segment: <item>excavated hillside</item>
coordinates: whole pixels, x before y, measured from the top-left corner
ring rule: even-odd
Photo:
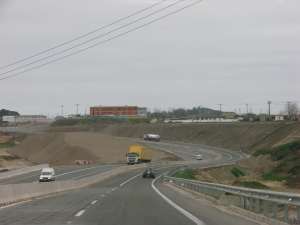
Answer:
[[[90,160],[95,163],[116,163],[125,160],[125,154],[128,150],[130,145],[141,145],[140,143],[130,140],[126,140],[114,137],[125,137],[140,138],[147,133],[155,133],[161,136],[162,141],[166,140],[200,144],[219,147],[251,153],[257,149],[263,147],[270,147],[287,142],[291,140],[300,138],[300,123],[232,123],[228,124],[212,123],[200,123],[186,124],[182,123],[154,124],[147,123],[141,124],[91,125],[55,126],[44,125],[38,132],[43,134],[28,134],[28,137],[24,139],[24,134],[19,134],[23,138],[19,141],[17,133],[0,133],[0,140],[4,145],[8,140],[16,145],[11,148],[8,147],[0,151],[0,167],[13,168],[14,166],[8,166],[15,164],[15,167],[21,167],[21,165],[47,163],[51,165],[58,165],[73,164],[75,160]],[[160,151],[154,151],[154,160],[181,160],[176,157]],[[13,156],[10,161],[6,160],[9,154]]]
[[[194,143],[224,148],[229,149],[246,151],[250,153],[262,147],[271,147],[275,145],[279,142],[290,141],[289,137],[293,136],[294,133],[300,130],[300,123],[276,123],[273,122],[269,123],[232,123],[228,124],[222,123],[201,123],[185,124],[181,123],[155,124],[130,124],[108,125],[86,126],[51,127],[48,132],[95,132],[120,137],[125,137],[142,138],[144,134],[150,133],[159,134],[162,140],[168,140],[173,141]],[[295,134],[296,139],[298,134]],[[253,144],[258,141],[260,141],[256,144]]]

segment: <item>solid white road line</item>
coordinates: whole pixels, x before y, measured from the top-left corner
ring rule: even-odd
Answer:
[[[154,182],[162,176],[167,173],[167,172],[163,174],[156,178],[156,179],[152,181],[152,185],[151,183],[153,189],[168,203],[173,207],[183,214],[198,225],[206,225],[203,222],[194,216],[177,205],[169,199],[159,191],[158,190],[154,185]]]

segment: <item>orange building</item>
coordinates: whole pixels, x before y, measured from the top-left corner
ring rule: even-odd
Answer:
[[[94,107],[90,107],[90,116],[138,116],[138,106],[96,106]]]

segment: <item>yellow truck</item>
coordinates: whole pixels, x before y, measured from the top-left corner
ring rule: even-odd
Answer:
[[[150,148],[142,146],[130,146],[130,148],[129,153],[126,154],[127,160],[127,164],[130,165],[142,163],[147,163],[151,162],[152,158],[152,148]]]

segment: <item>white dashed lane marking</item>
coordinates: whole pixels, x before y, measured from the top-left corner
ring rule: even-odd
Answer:
[[[75,216],[76,217],[78,217],[82,215],[85,211],[86,210],[82,210],[78,212]]]

